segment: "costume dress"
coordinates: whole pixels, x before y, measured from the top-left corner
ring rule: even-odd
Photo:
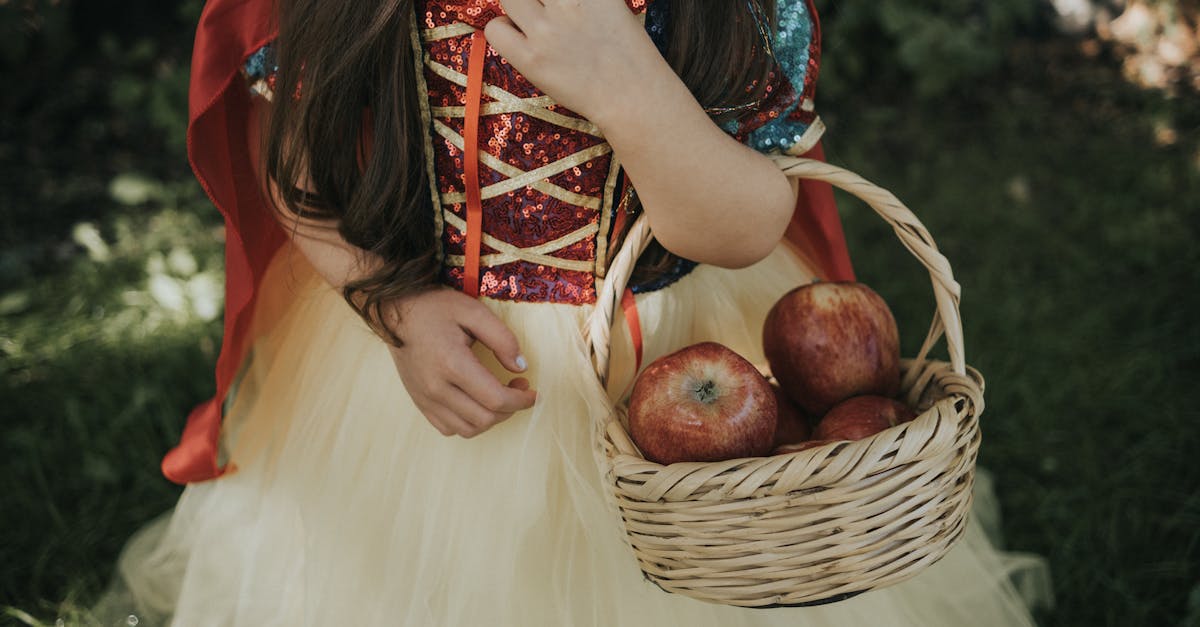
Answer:
[[[226,334],[217,368],[217,395],[193,411],[179,446],[164,458],[164,474],[188,485],[176,506],[134,535],[121,555],[118,577],[97,612],[139,616],[139,624],[218,625],[624,626],[647,625],[1031,625],[1025,601],[1008,579],[1013,569],[1038,562],[995,550],[983,530],[994,502],[983,479],[965,537],[944,559],[907,582],[822,607],[752,610],[709,604],[664,592],[644,579],[606,503],[591,448],[591,425],[628,386],[639,366],[694,342],[716,340],[761,363],[761,325],[770,306],[791,287],[816,279],[853,278],[829,187],[806,182],[787,238],[761,263],[736,271],[680,260],[665,277],[630,288],[638,325],[614,328],[611,373],[607,389],[596,379],[581,332],[627,224],[629,183],[598,128],[547,98],[485,44],[481,27],[501,10],[494,0],[416,2],[413,48],[429,135],[425,148],[444,284],[478,295],[516,334],[530,367],[525,375],[539,392],[537,404],[473,439],[442,437],[409,399],[384,344],[294,249],[261,201],[246,148],[249,99],[277,97],[272,70],[271,1],[210,0],[202,18],[195,51],[189,150],[197,175],[227,220]],[[778,63],[765,101],[725,130],[760,151],[819,157],[822,126],[811,105],[820,49],[817,19],[810,2],[779,0],[773,51]],[[666,1],[628,0],[661,48],[670,18]],[[474,353],[504,381],[511,377],[479,343]]]

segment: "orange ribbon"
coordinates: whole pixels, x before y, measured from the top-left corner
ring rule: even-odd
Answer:
[[[631,289],[627,287],[623,293],[621,301],[621,306],[624,313],[631,337],[635,352],[635,375],[640,369],[643,357],[643,339],[640,324],[640,319],[634,294]]]
[[[476,30],[472,36],[468,70],[468,80],[464,135],[464,160],[467,209],[467,226],[463,291],[474,298],[479,295],[479,282],[482,227],[482,207],[479,171],[479,131],[484,65],[487,43],[483,30]]]

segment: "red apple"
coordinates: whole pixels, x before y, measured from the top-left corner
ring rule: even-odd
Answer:
[[[778,446],[773,450],[772,454],[775,455],[797,452],[821,446],[835,442],[837,440],[809,440],[806,441]]]
[[[801,442],[808,439],[811,435],[811,428],[806,418],[780,388],[777,384],[772,384],[772,390],[775,396],[778,413],[774,442],[774,446],[779,446]]]
[[[776,427],[777,405],[769,383],[750,362],[729,348],[714,342],[705,342],[686,347],[651,363],[636,380],[629,405],[630,435],[647,459],[664,464],[682,461],[717,461],[742,457],[763,456],[771,450]]]
[[[868,437],[893,426],[913,420],[916,416],[915,412],[903,403],[887,397],[868,395],[849,398],[834,407],[821,419],[814,432],[814,438],[830,440],[858,440]]]
[[[780,385],[801,409],[815,416],[823,415],[834,405],[853,396],[868,394],[892,396],[898,393],[900,380],[898,330],[892,313],[882,298],[865,284],[853,282],[817,282],[793,289],[776,302],[768,314],[763,329],[763,348],[772,372]]]

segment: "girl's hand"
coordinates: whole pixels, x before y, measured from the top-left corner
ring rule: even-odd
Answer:
[[[476,340],[483,342],[509,371],[522,372],[527,368],[515,335],[493,312],[477,300],[451,289],[440,289],[402,299],[389,305],[391,318],[399,317],[397,332],[406,344],[403,348],[390,347],[391,355],[401,380],[416,405],[435,428],[445,436],[459,435],[465,438],[474,437],[509,417],[515,412],[533,406],[536,396],[527,379],[518,376],[504,385],[480,362],[470,348]]]
[[[676,77],[654,46],[639,20],[629,9],[623,0],[500,0],[507,15],[493,20],[485,27],[485,35],[494,48],[536,86],[560,104],[595,122],[605,111],[620,110],[633,94],[641,92],[638,83]]]

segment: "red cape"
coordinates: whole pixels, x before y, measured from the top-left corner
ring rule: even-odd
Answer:
[[[200,19],[194,45],[190,82],[187,145],[189,161],[204,190],[226,220],[226,278],[223,340],[215,371],[216,393],[190,412],[179,444],[165,455],[160,469],[170,481],[182,484],[218,478],[232,469],[218,464],[218,446],[224,400],[253,340],[249,336],[260,282],[273,255],[287,240],[287,235],[269,210],[255,176],[247,141],[251,107],[249,91],[239,71],[249,56],[276,37],[273,0],[208,0]],[[798,204],[785,238],[829,280],[851,280],[855,279],[830,185],[803,180]],[[805,157],[825,159],[819,142]]]

